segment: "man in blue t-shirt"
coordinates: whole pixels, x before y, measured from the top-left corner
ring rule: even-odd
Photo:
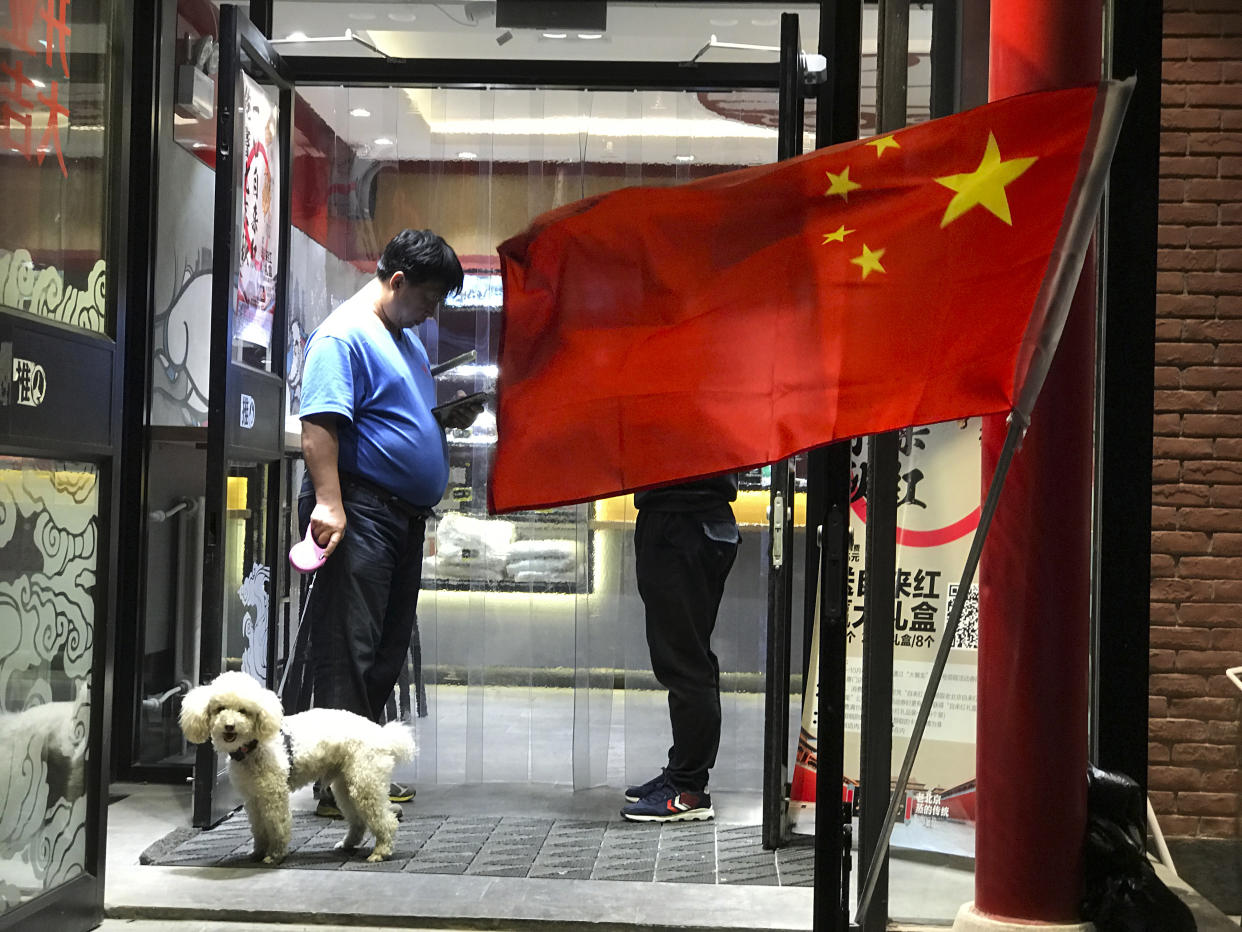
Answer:
[[[308,526],[329,557],[319,570],[303,623],[310,625],[314,705],[344,709],[379,722],[409,651],[416,616],[426,518],[442,495],[449,475],[445,428],[467,428],[481,412],[482,403],[457,407],[441,415],[434,412],[435,388],[426,351],[412,328],[433,317],[446,296],[460,290],[464,272],[451,246],[431,231],[405,229],[388,243],[378,263],[375,279],[334,311],[311,335],[307,348],[300,410],[302,449],[307,471],[299,498],[299,518],[303,534]],[[339,815],[329,792],[321,793],[320,814]],[[411,799],[413,790],[393,785],[393,801]]]

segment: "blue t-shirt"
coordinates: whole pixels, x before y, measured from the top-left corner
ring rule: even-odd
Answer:
[[[435,403],[435,388],[426,351],[412,330],[402,330],[396,339],[369,307],[351,303],[337,309],[311,334],[306,351],[300,416],[335,412],[348,420],[338,427],[339,471],[353,473],[378,484],[413,505],[431,506],[440,501],[448,480],[448,456],[445,435],[430,409]]]

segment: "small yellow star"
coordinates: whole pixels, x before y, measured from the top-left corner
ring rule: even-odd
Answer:
[[[901,149],[900,145],[893,135],[888,135],[871,139],[866,144],[875,147],[877,157],[882,156],[885,150],[889,148],[894,148]]]
[[[1011,215],[1005,191],[1005,187],[1024,173],[1038,158],[1032,157],[1002,160],[994,135],[990,132],[984,154],[977,169],[973,172],[941,177],[934,179],[940,184],[957,192],[950,202],[942,219],[941,229],[976,206],[981,206],[1012,227]]]
[[[847,201],[849,192],[862,186],[858,183],[851,181],[849,177],[849,167],[847,166],[842,173],[836,174],[829,172],[824,172],[830,180],[830,186],[825,192],[825,196],[837,194]]]
[[[862,268],[862,278],[865,279],[871,271],[886,272],[880,261],[886,250],[882,249],[873,251],[864,243],[862,255],[848,261]]]
[[[824,238],[822,245],[825,245],[832,241],[839,242],[844,242],[845,236],[852,234],[856,230],[847,230],[842,224],[837,230],[831,233],[827,233],[823,234]]]

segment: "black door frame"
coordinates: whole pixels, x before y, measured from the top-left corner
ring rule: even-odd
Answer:
[[[217,90],[217,154],[215,184],[210,382],[208,406],[205,531],[199,683],[208,683],[220,673],[224,639],[228,476],[230,463],[256,464],[266,472],[265,562],[269,569],[268,629],[270,646],[275,633],[279,600],[273,596],[283,565],[280,557],[285,545],[281,505],[284,499],[285,343],[291,188],[293,83],[290,71],[259,30],[236,5],[227,4],[220,7],[220,59]],[[270,369],[264,370],[233,360],[234,310],[238,278],[237,222],[246,154],[240,150],[244,116],[238,108],[244,72],[277,89],[280,150],[278,220],[280,234],[276,274],[276,291],[269,350]],[[221,758],[208,741],[198,747],[195,759],[193,821],[196,826],[212,825],[234,810],[239,802],[231,790],[217,794],[218,778],[225,768]],[[268,687],[274,672],[268,664]]]

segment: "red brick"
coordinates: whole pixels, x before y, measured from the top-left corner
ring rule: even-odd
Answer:
[[[1190,719],[1157,719],[1149,722],[1149,738],[1154,741],[1177,742],[1200,742],[1206,739],[1208,734],[1208,724]]]
[[[1198,789],[1202,782],[1202,776],[1197,769],[1187,767],[1165,766],[1149,767],[1148,776],[1148,781],[1150,788],[1158,790],[1170,790],[1177,791]]]
[[[1214,362],[1219,365],[1226,366],[1242,366],[1242,344],[1236,343],[1218,344],[1214,358]]]
[[[1229,295],[1242,295],[1242,273],[1213,273],[1191,272],[1186,274],[1185,279],[1186,288],[1190,291],[1204,294]],[[1157,274],[1172,274],[1176,273],[1159,273]]]
[[[1209,723],[1206,741],[1223,744],[1236,744],[1242,728],[1237,721],[1218,721]]]
[[[1214,86],[1193,86],[1187,89],[1190,105],[1200,107],[1236,108],[1242,105],[1242,86],[1222,83]]]
[[[1216,392],[1206,391],[1161,390],[1154,391],[1153,400],[1154,412],[1215,412],[1217,408]],[[1160,438],[1167,442],[1174,440],[1189,440],[1193,442],[1194,438]]]
[[[1187,237],[1188,245],[1193,248],[1228,248],[1242,246],[1242,226],[1234,224],[1217,226],[1196,226],[1188,228]]]
[[[1231,485],[1211,486],[1210,493],[1210,505],[1214,508],[1221,508],[1226,507],[1235,508],[1242,507],[1242,488]],[[1220,528],[1227,530],[1231,528]]]
[[[1177,527],[1181,529],[1215,531],[1219,530],[1228,531],[1235,531],[1238,525],[1238,516],[1233,510],[1222,508],[1190,508],[1178,510],[1177,519]]]
[[[1217,84],[1222,80],[1223,66],[1219,60],[1193,60],[1181,62],[1171,62],[1163,64],[1161,76],[1163,83],[1198,84]],[[1164,27],[1168,31],[1169,19],[1166,15]]]
[[[1150,643],[1153,648],[1205,648],[1212,645],[1213,632],[1202,628],[1153,626],[1150,632]]]
[[[1203,554],[1208,552],[1209,546],[1209,538],[1207,534],[1200,532],[1174,531],[1175,532],[1162,531],[1151,534],[1151,546],[1153,551],[1168,554]]]
[[[1182,477],[1184,481],[1191,483],[1209,483],[1213,484],[1226,483],[1235,484],[1242,483],[1242,462],[1234,461],[1216,461],[1212,462],[1193,462],[1182,464]],[[1234,526],[1237,526],[1238,516],[1234,515]],[[1211,432],[1199,434],[1203,436],[1212,436]]]
[[[1175,565],[1173,556],[1153,552],[1150,557],[1149,564],[1149,572],[1151,578],[1173,578],[1175,571]],[[1173,621],[1177,620],[1174,616]]]
[[[1189,57],[1188,41],[1184,38],[1172,38],[1165,35],[1162,39],[1162,58],[1166,60],[1181,60]],[[1166,0],[1166,6],[1171,1]]]
[[[1200,820],[1197,816],[1163,815],[1160,820],[1163,832],[1169,837],[1192,836],[1197,835]]]
[[[1184,326],[1183,339],[1190,341],[1230,342],[1242,342],[1242,319],[1226,319],[1224,320],[1201,320],[1187,321]],[[1242,377],[1237,384],[1242,385]],[[1217,254],[1224,255],[1225,251]]]
[[[1166,224],[1197,225],[1208,225],[1215,226],[1219,219],[1219,205],[1205,204],[1186,204],[1166,203],[1159,206],[1159,221]]]
[[[1188,137],[1187,152],[1191,155],[1207,154],[1212,155],[1242,154],[1242,138],[1214,132],[1189,132]],[[1182,127],[1165,127],[1169,129],[1179,129]]]
[[[1242,205],[1219,205],[1220,221],[1223,224],[1235,224],[1242,223]]]
[[[1180,370],[1174,367],[1164,366],[1156,366],[1154,372],[1154,382],[1157,388],[1176,388],[1180,386]]]
[[[1219,159],[1217,163],[1219,171],[1221,177],[1242,177],[1242,157],[1224,157]],[[1240,74],[1242,74],[1242,65],[1238,69]],[[1242,76],[1238,79],[1242,82]]]
[[[1218,532],[1211,537],[1210,552],[1214,555],[1237,555],[1242,554],[1242,534]]]
[[[1211,457],[1214,453],[1213,440],[1204,438],[1164,437],[1153,437],[1153,457],[1158,458],[1187,459]],[[1184,396],[1192,393],[1157,391],[1155,395],[1159,406],[1161,396]],[[1202,393],[1211,398],[1212,393]],[[1202,499],[1206,503],[1206,493]]]
[[[1232,720],[1236,718],[1236,703],[1224,699],[1205,697],[1180,697],[1171,699],[1168,705],[1168,714],[1178,717],[1183,717],[1207,720]]]
[[[1222,698],[1237,703],[1240,694],[1236,686],[1223,672],[1219,675],[1208,676],[1208,696]]]
[[[1229,629],[1231,630],[1217,629],[1211,632],[1211,646],[1223,650],[1242,650],[1242,628]]]
[[[1171,810],[1174,802],[1175,794],[1171,792],[1149,792],[1148,798],[1152,804],[1153,808],[1156,812],[1166,812]]]
[[[1157,268],[1164,270],[1201,271],[1212,271],[1218,267],[1218,254],[1209,250],[1160,249],[1157,255]]]
[[[1182,624],[1199,626],[1205,629],[1209,629],[1219,624],[1220,618],[1233,612],[1239,607],[1236,603],[1203,601],[1192,604],[1184,604],[1179,607],[1179,618]],[[1214,585],[1220,585],[1219,581]]]
[[[1151,743],[1148,747],[1148,757],[1149,763],[1166,763],[1170,761],[1171,755],[1171,751],[1167,745]]]
[[[1160,125],[1162,129],[1172,130],[1202,131],[1219,131],[1221,127],[1220,110],[1198,109],[1184,109],[1162,110]]]
[[[1184,84],[1171,84],[1166,82],[1161,85],[1161,107],[1175,107],[1179,108],[1187,106],[1189,102],[1189,86]]]
[[[1233,460],[1242,459],[1242,438],[1225,438],[1216,438],[1213,442],[1213,458],[1220,460]]]
[[[1177,620],[1176,609],[1171,603],[1163,602],[1150,602],[1149,619],[1153,625],[1170,626],[1176,625]]]
[[[1242,652],[1220,651],[1203,651],[1183,650],[1176,653],[1176,671],[1185,673],[1196,672],[1211,674],[1235,666],[1242,666]]]
[[[1181,370],[1181,382],[1183,387],[1190,389],[1230,389],[1242,384],[1242,367],[1219,367],[1215,366],[1199,367],[1192,366]]]
[[[1176,652],[1169,650],[1150,650],[1149,655],[1149,661],[1148,668],[1150,672],[1161,673],[1170,673],[1174,671],[1176,660]],[[1181,740],[1200,740],[1206,737],[1206,725],[1203,734],[1198,736],[1190,735],[1170,735]],[[1149,729],[1149,733],[1154,737],[1161,737],[1156,732]],[[1171,737],[1166,732],[1165,737]],[[1173,720],[1160,720],[1164,722]]]
[[[1168,707],[1168,701],[1166,697],[1160,696],[1149,696],[1148,702],[1149,702],[1148,712],[1149,716],[1158,716],[1166,714]]]
[[[1216,254],[1217,267],[1223,271],[1235,271],[1242,268],[1242,250],[1220,250]]]
[[[1234,794],[1193,792],[1179,792],[1177,796],[1177,802],[1179,813],[1185,814],[1212,815],[1216,816],[1231,815],[1237,812],[1237,798]]]
[[[1184,436],[1215,437],[1242,437],[1242,415],[1218,413],[1187,413],[1182,416],[1182,431]],[[1242,468],[1236,471],[1237,481],[1242,481]]]
[[[1187,743],[1185,744],[1175,744],[1172,749],[1171,759],[1174,764],[1189,764],[1193,763],[1225,767],[1235,764],[1237,759],[1237,749],[1218,745],[1199,743]]]
[[[1194,157],[1165,157],[1160,159],[1159,174],[1163,177],[1186,177],[1207,178],[1230,177],[1223,174],[1222,169],[1227,160],[1209,156],[1198,156]],[[1235,159],[1231,161],[1242,162],[1242,159]],[[1242,175],[1242,169],[1235,174]]]
[[[1213,591],[1209,603],[1192,607],[1192,613],[1204,609],[1203,614],[1196,616],[1195,621],[1201,620],[1217,626],[1231,626],[1233,618],[1239,618],[1242,624],[1242,617],[1237,614],[1242,607],[1242,581],[1234,580],[1216,580],[1211,583]],[[1209,607],[1215,610],[1211,613],[1206,611]]]
[[[1183,179],[1160,178],[1158,182],[1158,197],[1161,202],[1168,202],[1181,203],[1188,200],[1187,195],[1188,182]],[[1212,198],[1198,198],[1197,201],[1215,201],[1220,199]]]
[[[1167,248],[1188,246],[1188,232],[1187,227],[1180,225],[1162,225],[1158,227],[1157,246]],[[1175,333],[1166,335],[1166,338],[1175,338],[1179,335]]]
[[[1242,773],[1237,770],[1220,770],[1205,774],[1202,783],[1202,789],[1207,792],[1236,792],[1242,789]],[[1224,723],[1212,723],[1213,727],[1222,725]]]
[[[1206,505],[1210,503],[1208,486],[1180,484],[1161,484],[1153,486],[1152,496],[1153,503],[1165,505],[1178,505],[1183,506]],[[1153,528],[1163,530],[1173,529],[1176,524],[1164,525],[1153,524]]]
[[[1226,390],[1216,392],[1215,395],[1217,410],[1231,411],[1242,410],[1242,391],[1234,391]]]
[[[1203,62],[1219,59],[1232,61],[1236,61],[1242,58],[1242,48],[1236,39],[1226,38],[1190,38],[1187,45],[1189,58]]]
[[[1196,579],[1153,579],[1151,585],[1152,599],[1182,602],[1189,600],[1210,598],[1212,593],[1212,583],[1206,580]]]
[[[1151,472],[1152,482],[1175,482],[1180,479],[1181,471],[1181,463],[1176,460],[1154,460]]]
[[[1163,35],[1195,37],[1219,37],[1221,33],[1221,21],[1219,15],[1207,15],[1197,12],[1171,10],[1170,5],[1166,3],[1164,8]]]
[[[1165,293],[1181,293],[1186,291],[1187,278],[1184,274],[1176,272],[1158,272],[1156,278],[1156,286],[1158,291]]]
[[[1178,529],[1180,520],[1179,509],[1156,505],[1152,509],[1152,524],[1153,528],[1173,530]]]
[[[1153,417],[1153,429],[1156,434],[1167,436],[1179,436],[1181,431],[1181,414],[1155,414]]]
[[[1239,837],[1239,826],[1236,819],[1220,817],[1206,817],[1199,820],[1198,834],[1203,837],[1222,838],[1234,838]]]
[[[1183,577],[1199,579],[1242,579],[1242,558],[1202,556],[1186,556],[1180,560],[1179,571]]]
[[[1182,674],[1152,674],[1149,679],[1150,689],[1154,692],[1173,698],[1199,698],[1207,696],[1208,687],[1205,678],[1201,676]]]
[[[1182,132],[1162,132],[1160,136],[1159,151],[1160,155],[1177,156],[1184,155],[1188,152],[1189,134]]]
[[[1179,319],[1162,319],[1156,319],[1155,328],[1155,337],[1157,341],[1170,342],[1180,340],[1184,322]],[[1185,230],[1181,227],[1175,227],[1165,228],[1160,229]]]
[[[1192,366],[1199,366],[1212,363],[1215,358],[1215,347],[1209,343],[1162,342],[1155,345],[1155,362],[1160,365],[1170,365],[1184,368]]]

